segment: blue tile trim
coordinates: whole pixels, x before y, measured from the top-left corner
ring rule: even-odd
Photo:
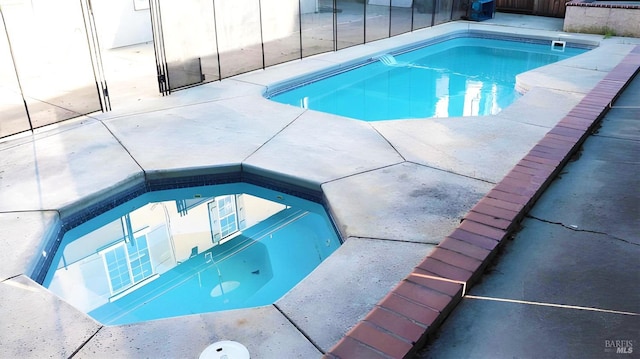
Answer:
[[[101,214],[122,204],[147,192],[148,192],[146,184],[142,183],[112,195],[106,199],[77,211],[73,211],[61,217],[63,231],[75,227]]]
[[[242,181],[248,183],[294,196],[318,203],[323,204],[323,198],[321,190],[316,191],[312,189],[292,184],[279,180],[251,173],[243,172],[242,175]]]
[[[65,232],[61,226],[57,226],[57,228],[47,237],[43,239],[43,250],[48,254],[43,257],[40,253],[36,253],[39,257],[35,264],[33,272],[30,276],[35,281],[40,284],[42,284],[47,274],[47,270],[51,265],[57,251],[60,245],[61,239]]]
[[[198,175],[160,179],[147,180],[147,192],[162,190],[184,188],[193,187],[240,182],[242,181],[240,173],[236,172],[232,173],[216,174],[202,175]]]

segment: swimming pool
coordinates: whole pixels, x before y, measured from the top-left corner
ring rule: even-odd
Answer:
[[[319,204],[245,183],[192,188],[174,189],[146,193],[66,232],[43,284],[56,294],[103,324],[116,325],[191,314],[261,306],[274,303],[338,248],[341,243],[323,207]]]
[[[439,117],[480,116],[497,114],[519,97],[515,87],[517,74],[583,53],[588,49],[566,46],[564,42],[538,41],[530,42],[470,37],[460,37],[406,51],[379,55],[352,69],[299,83],[284,89],[278,89],[266,96],[278,102],[366,121]]]

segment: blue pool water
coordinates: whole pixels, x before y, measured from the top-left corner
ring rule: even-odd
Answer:
[[[456,38],[401,54],[381,56],[383,61],[375,61],[363,66],[294,88],[270,97],[274,101],[310,109],[367,121],[439,117],[478,116],[495,114],[511,104],[519,95],[515,89],[515,79],[517,74],[580,54],[588,50],[568,47],[561,51],[551,48],[551,43],[539,44],[502,40],[475,38]]]
[[[163,191],[147,193],[65,233],[59,249],[43,284],[59,296],[104,324],[124,324],[176,316],[267,305],[274,303],[339,247],[341,243],[322,205],[244,183]]]

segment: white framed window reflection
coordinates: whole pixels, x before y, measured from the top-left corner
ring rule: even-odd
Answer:
[[[154,275],[153,267],[151,261],[146,236],[142,235],[134,238],[131,242],[121,241],[99,252],[102,256],[111,293],[113,297],[123,292],[146,279]]]
[[[217,244],[223,242],[241,234],[241,227],[242,217],[241,219],[242,206],[239,202],[239,199],[237,195],[216,196],[212,201],[208,203],[209,218],[212,238],[212,243]]]

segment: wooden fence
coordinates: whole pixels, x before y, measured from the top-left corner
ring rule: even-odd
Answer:
[[[509,12],[551,17],[564,18],[566,5],[565,7],[566,0],[496,0],[496,10],[505,12]]]

